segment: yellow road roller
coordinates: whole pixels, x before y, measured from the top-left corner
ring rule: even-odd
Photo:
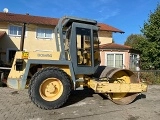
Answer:
[[[116,104],[129,104],[136,98],[137,94],[143,92],[147,91],[147,85],[138,81],[135,75],[132,71],[125,69],[114,68],[105,66],[100,66],[100,55],[98,35],[98,30],[97,21],[88,19],[77,18],[75,17],[65,16],[60,19],[54,31],[56,44],[52,46],[56,48],[56,51],[24,51],[23,48],[25,29],[25,23],[22,31],[23,35],[22,37],[20,51],[16,52],[13,64],[7,77],[7,86],[11,88],[18,89],[23,89],[28,88],[29,97],[34,104],[40,108],[45,109],[55,109],[61,107],[67,100],[72,90],[75,90],[80,87],[91,88],[97,93],[102,94],[106,96]]]

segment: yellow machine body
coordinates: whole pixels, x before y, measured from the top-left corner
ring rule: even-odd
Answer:
[[[26,80],[23,80],[22,78],[25,74],[24,75],[26,68],[26,67],[28,60],[53,60],[58,61],[60,57],[60,52],[42,52],[38,51],[34,52],[26,52],[18,51],[17,53],[16,51],[15,57],[13,63],[13,64],[9,73],[7,81],[7,86],[11,88],[18,89],[23,89],[27,87],[28,86],[27,77],[26,78]],[[41,67],[36,71],[43,69],[41,68],[52,67],[58,67],[65,71],[70,77],[71,75],[70,70],[68,65],[64,65],[48,64],[43,64],[42,67]],[[22,70],[16,70],[17,65],[16,60],[20,60],[22,61],[22,65],[20,65],[22,68]],[[30,74],[28,71],[26,76],[31,75]],[[35,64],[30,66],[31,67],[38,64],[36,64],[35,62]],[[30,80],[29,78],[28,82]],[[32,78],[32,75],[31,76]]]

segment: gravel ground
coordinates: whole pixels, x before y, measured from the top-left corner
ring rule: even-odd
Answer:
[[[1,93],[0,102],[1,102],[0,107],[0,120],[159,120],[160,118],[160,86],[156,85],[153,85],[148,87],[148,92],[142,94],[142,95],[138,96],[136,101],[131,104],[127,105],[117,105],[113,103],[109,100],[108,99],[104,99],[97,94],[93,94],[92,91],[88,90],[78,91],[73,92],[68,101],[63,107],[58,109],[52,110],[43,110],[35,106],[29,99],[27,90],[17,91],[13,89],[7,88],[0,88],[0,95]]]

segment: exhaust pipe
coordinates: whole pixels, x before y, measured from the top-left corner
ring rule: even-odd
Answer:
[[[24,23],[22,29],[21,39],[20,46],[20,51],[23,51],[24,45],[24,41],[26,28],[26,23]]]

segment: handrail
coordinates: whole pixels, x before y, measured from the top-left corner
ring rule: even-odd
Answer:
[[[10,70],[12,68],[6,67],[0,67],[0,71],[1,69],[5,70],[3,69],[7,70]]]

